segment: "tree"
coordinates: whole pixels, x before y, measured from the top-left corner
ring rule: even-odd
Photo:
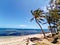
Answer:
[[[58,22],[58,20],[60,19],[60,10],[59,10],[60,7],[58,5],[60,5],[60,3],[59,2],[60,0],[51,0],[49,4],[51,6],[47,7],[48,12],[45,13],[46,19],[48,24],[49,24],[49,27],[50,29],[49,29],[51,32],[51,34],[54,27],[54,31],[56,33],[57,32],[56,29],[57,29],[57,22]],[[43,23],[46,24],[46,23]],[[58,2],[56,3],[56,2]],[[53,24],[51,25],[51,24]],[[52,26],[52,25],[54,25]],[[58,7],[58,8],[57,7]]]
[[[43,14],[43,10],[38,9],[34,11],[31,10],[31,12],[33,16],[33,19],[32,17],[31,22],[34,18],[37,24],[38,24],[41,29],[45,39],[45,36],[46,38],[45,33],[42,28],[40,24],[42,20],[43,21],[45,21],[41,18],[46,17],[41,14]]]
[[[49,29],[51,32],[52,33],[51,25],[52,21],[52,18],[49,16],[48,15],[50,14],[46,15],[46,19],[48,24],[49,24]]]
[[[52,24],[53,24],[52,29],[54,28],[55,32],[56,32],[57,27],[57,23],[60,18],[60,12],[59,14],[60,10],[59,11],[60,5],[59,7],[60,3],[60,0],[51,0],[50,3],[50,8],[49,6],[50,10],[49,8],[49,14],[52,19],[51,25]]]
[[[44,35],[45,36],[45,34],[40,24],[41,24],[41,21],[45,21],[42,18],[45,18],[47,20],[47,22],[49,25],[51,33],[53,34],[52,32],[54,30],[55,34],[57,33],[57,30],[56,30],[58,26],[58,23],[57,22],[60,21],[59,19],[60,19],[60,0],[52,0],[50,1],[49,6],[47,9],[49,11],[44,13],[44,11],[42,10],[37,9],[37,10],[34,11],[31,11],[32,15],[33,15],[33,18],[31,19],[31,22],[32,20],[35,19],[36,23],[39,25],[42,31],[42,32]],[[46,24],[45,22],[44,24]],[[43,14],[45,14],[43,15]],[[44,16],[44,15],[46,15]]]

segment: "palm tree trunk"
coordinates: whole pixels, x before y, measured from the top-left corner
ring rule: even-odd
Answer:
[[[52,28],[50,24],[49,23],[50,29],[49,29],[51,33],[51,36],[53,36]]]
[[[50,24],[49,23],[51,33],[52,33],[52,29]]]
[[[41,29],[44,36],[45,39],[46,37],[46,36],[41,26],[35,18],[37,24],[38,24]]]

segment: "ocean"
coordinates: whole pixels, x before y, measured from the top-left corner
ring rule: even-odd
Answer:
[[[24,29],[12,28],[0,28],[0,36],[20,36],[33,34],[38,34],[43,32],[39,29]],[[45,33],[49,32],[49,30],[47,29],[43,29]]]

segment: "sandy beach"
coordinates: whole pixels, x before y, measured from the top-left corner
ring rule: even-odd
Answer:
[[[0,37],[0,45],[25,45],[26,43],[26,39],[29,38],[36,37],[40,37],[44,35],[41,34],[35,34],[33,35],[20,36],[15,36],[3,37],[4,38]]]
[[[27,41],[26,39],[34,37],[43,38],[43,34],[34,34],[32,35],[20,36],[7,36],[9,37],[6,36],[2,38],[1,36],[0,38],[0,45],[26,45]],[[54,45],[50,43],[50,42],[45,39],[42,39],[44,40],[40,42],[45,42],[46,43],[47,42],[49,44]],[[29,45],[35,44],[33,42],[29,41]],[[51,33],[47,33],[46,35],[47,35]]]

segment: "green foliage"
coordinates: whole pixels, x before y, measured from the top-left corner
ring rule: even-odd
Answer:
[[[57,23],[59,20],[60,19],[60,15],[58,14],[59,10],[56,7],[57,7],[57,5],[60,5],[60,4],[57,4],[57,2],[59,2],[60,0],[55,0],[55,3],[53,4],[54,0],[51,0],[49,5],[51,6],[49,7],[50,9],[48,9],[49,12],[48,12],[48,15],[47,15],[48,17],[46,17],[47,21],[50,27],[51,26],[50,28],[51,28],[52,31],[54,27],[54,30],[57,29],[57,27],[60,27],[56,25],[60,25],[59,23]],[[52,6],[55,5],[56,7]],[[51,24],[53,24],[51,25]],[[53,7],[54,7],[54,8]],[[53,26],[52,26],[53,25]],[[52,28],[51,28],[52,27]]]
[[[38,24],[41,29],[44,36],[44,38],[45,36],[46,38],[45,33],[42,28],[40,24],[41,23],[43,23],[41,22],[45,20],[41,18],[46,17],[42,15],[44,14],[43,11],[44,10],[38,9],[34,11],[31,10],[31,12],[33,16],[34,17],[30,20],[33,21],[35,18],[36,23]]]
[[[60,22],[59,24],[58,22],[60,18],[60,15],[57,13],[60,12],[60,10],[57,9],[57,5],[60,5],[60,0],[55,0],[55,2],[54,4],[54,0],[50,0],[49,7],[47,8],[48,12],[44,12],[42,9],[38,9],[34,11],[31,10],[31,12],[33,16],[33,19],[32,17],[31,21],[35,19],[36,22],[40,27],[42,29],[41,25],[38,23],[41,23],[42,20],[45,24],[47,24],[43,21],[45,20],[41,18],[45,18],[46,19],[48,24],[49,24],[51,32],[52,32],[53,28],[55,30],[60,26]],[[55,8],[54,6],[55,5]],[[53,26],[52,27],[52,25],[53,25]],[[42,31],[43,33],[43,30]]]

